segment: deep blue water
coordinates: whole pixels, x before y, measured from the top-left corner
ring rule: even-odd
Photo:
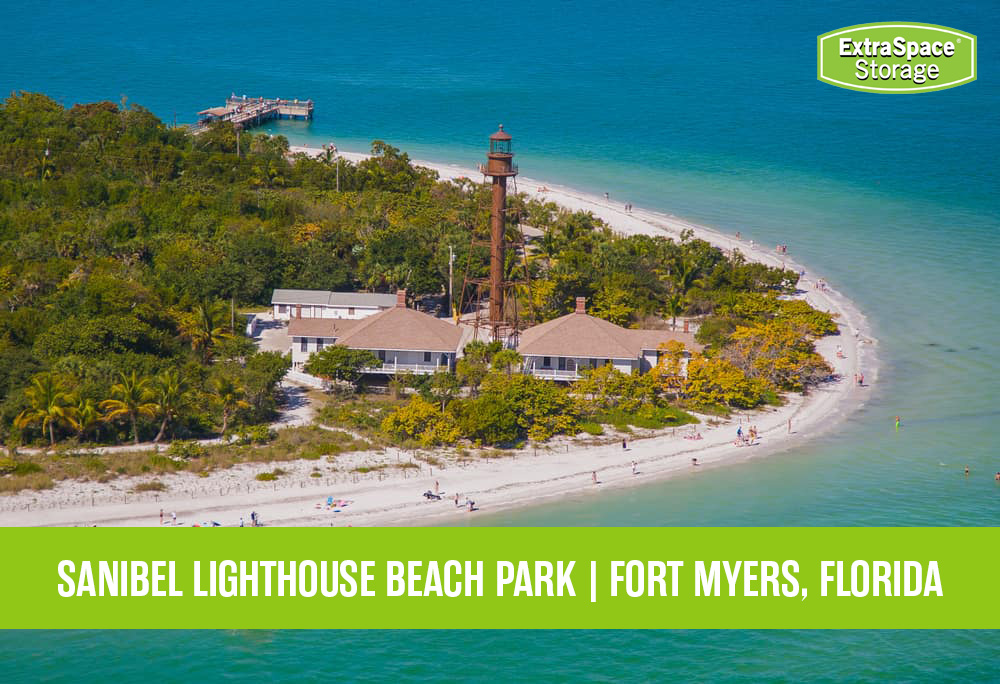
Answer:
[[[998,189],[1000,17],[996,3],[740,3],[405,3],[70,3],[7,4],[0,22],[0,90],[42,90],[67,104],[127,96],[168,120],[186,122],[230,93],[314,99],[316,121],[272,127],[297,142],[336,142],[342,149],[362,151],[378,137],[421,158],[471,165],[482,158],[486,137],[500,121],[513,136],[521,173],[669,212],[766,243],[788,243],[791,256],[853,298],[873,323],[884,365],[866,407],[837,429],[785,454],[635,489],[480,519],[490,525],[990,525],[1000,522],[1000,458],[994,444],[1000,328],[995,297],[1000,240]],[[269,635],[23,634],[0,647],[0,656],[30,678],[79,672],[79,654],[93,653],[106,674],[119,665],[135,679],[143,666],[120,648],[149,649],[166,680],[201,679],[228,662],[231,675],[396,674],[402,680],[437,675],[484,681],[504,670],[522,678],[705,679],[724,669],[734,679],[831,677],[924,680],[991,678],[1000,649],[995,633],[641,633],[637,634],[379,633],[321,635],[294,632]],[[815,80],[815,36],[838,27],[883,20],[911,20],[960,28],[979,36],[979,81],[959,88],[917,96],[879,96],[836,89]],[[905,417],[901,433],[890,429],[896,414]]]

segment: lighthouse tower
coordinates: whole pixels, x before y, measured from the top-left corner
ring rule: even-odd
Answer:
[[[502,123],[496,132],[490,136],[487,165],[480,165],[480,171],[492,180],[492,190],[489,295],[489,324],[492,329],[494,339],[499,341],[504,323],[504,291],[507,284],[504,279],[506,248],[505,242],[507,179],[517,176],[518,169],[512,162],[513,157],[511,137],[503,128]]]

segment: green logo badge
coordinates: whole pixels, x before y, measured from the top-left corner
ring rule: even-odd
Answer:
[[[817,40],[817,76],[820,81],[842,88],[875,93],[908,94],[941,90],[959,86],[976,80],[976,36],[948,27],[910,22],[880,22],[843,28],[819,36]]]

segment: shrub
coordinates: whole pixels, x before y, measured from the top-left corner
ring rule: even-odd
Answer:
[[[594,436],[602,435],[604,431],[602,426],[598,423],[594,422],[584,421],[579,423],[579,427],[580,431],[588,434]]]
[[[511,407],[490,397],[483,396],[476,399],[452,402],[449,408],[463,436],[490,445],[514,441],[521,434],[518,419]]]
[[[273,481],[277,479],[277,475],[272,472],[264,472],[256,475],[255,479],[259,481]]]
[[[415,396],[407,405],[398,409],[385,418],[382,423],[382,431],[398,439],[415,439],[425,446],[432,446],[440,444],[452,444],[460,438],[460,432],[451,415],[443,412],[435,405],[428,402],[419,396]]]
[[[168,456],[177,459],[182,459],[189,460],[195,458],[201,458],[207,455],[207,449],[202,445],[197,442],[191,441],[175,441],[170,446],[167,451]]]
[[[239,434],[238,439],[238,443],[243,445],[264,444],[274,440],[277,436],[277,432],[266,425],[257,425],[244,428]]]
[[[168,457],[160,455],[151,455],[149,461],[149,465],[153,470],[170,472],[180,469],[184,467],[183,463],[178,462]]]

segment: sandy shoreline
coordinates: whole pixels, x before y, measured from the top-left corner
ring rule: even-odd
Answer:
[[[872,338],[865,318],[850,300],[831,288],[814,287],[820,276],[807,271],[802,288],[812,306],[839,314],[840,336],[819,339],[817,349],[843,379],[813,390],[807,397],[794,396],[780,409],[737,414],[716,426],[699,425],[702,441],[685,439],[691,428],[633,442],[625,452],[619,439],[603,446],[579,446],[557,439],[549,449],[525,450],[512,457],[460,465],[420,463],[409,472],[397,469],[382,480],[375,472],[364,476],[342,472],[321,478],[309,477],[317,462],[305,461],[278,464],[290,472],[275,484],[255,482],[255,474],[273,469],[275,464],[246,464],[201,478],[185,473],[163,478],[171,489],[158,495],[129,493],[136,480],[119,479],[103,486],[92,482],[61,482],[53,489],[0,498],[0,526],[62,525],[159,525],[159,511],[176,512],[179,526],[213,521],[232,526],[255,510],[268,525],[336,526],[441,524],[475,514],[457,508],[449,498],[455,492],[474,500],[484,513],[546,502],[566,495],[634,485],[692,470],[691,457],[706,467],[763,456],[792,447],[832,427],[864,403],[872,389],[855,387],[850,378],[863,371],[867,384],[877,379],[876,343]],[[627,213],[622,204],[530,178],[519,177],[518,190],[574,210],[590,211],[620,233],[678,236],[683,229],[725,250],[739,249],[747,258],[769,264],[803,270],[793,259],[743,240],[662,213],[636,208]],[[477,179],[481,175],[468,168],[414,160],[416,164],[436,170],[443,179],[466,177]],[[738,421],[758,427],[762,439],[755,447],[736,447],[733,442]],[[392,449],[383,454],[357,454],[346,458],[346,465],[413,458]],[[353,501],[339,512],[316,506],[329,497]],[[426,502],[420,493],[434,489],[436,481],[446,499]],[[368,155],[342,152],[341,156],[354,162]],[[292,147],[292,151],[320,154],[319,148]],[[630,463],[637,460],[639,473],[633,476]],[[836,358],[836,345],[843,347],[844,358]],[[595,470],[601,483],[595,486],[590,476]]]

